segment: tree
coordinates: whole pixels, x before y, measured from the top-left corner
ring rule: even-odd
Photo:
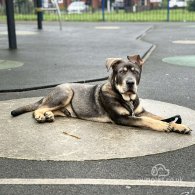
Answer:
[[[191,0],[189,1],[188,2],[188,11],[195,11],[195,0]]]

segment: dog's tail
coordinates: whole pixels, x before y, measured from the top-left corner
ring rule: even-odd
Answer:
[[[12,111],[11,110],[11,115],[14,117],[22,114],[28,112],[35,111],[43,101],[43,97],[42,99],[37,102],[36,102],[32,104],[27,105],[16,109]]]

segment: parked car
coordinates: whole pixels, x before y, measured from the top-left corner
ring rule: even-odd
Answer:
[[[187,2],[184,0],[170,0],[169,3],[169,7],[172,8],[180,8],[187,7]]]
[[[122,0],[115,0],[113,4],[112,5],[113,9],[115,10],[124,9],[124,1]]]
[[[88,5],[84,4],[86,3],[82,1],[75,1],[77,2],[73,2],[68,6],[67,10],[69,14],[74,14],[72,13],[80,14],[84,12],[87,12],[89,8]]]

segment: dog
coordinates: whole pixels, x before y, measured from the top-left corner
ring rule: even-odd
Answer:
[[[162,132],[173,132],[185,134],[189,134],[192,130],[185,125],[181,124],[181,118],[178,116],[178,121],[174,122],[175,117],[164,119],[145,110],[140,103],[139,97],[137,91],[138,86],[141,78],[142,69],[144,62],[138,54],[133,56],[128,56],[126,61],[121,58],[108,58],[106,61],[106,66],[108,71],[112,68],[112,72],[108,79],[104,84],[92,85],[70,83],[58,85],[48,95],[37,102],[17,109],[12,111],[11,114],[14,117],[24,113],[33,111],[33,116],[36,121],[40,123],[47,122],[52,122],[55,120],[55,116],[61,116],[72,117],[99,122],[103,122],[114,123],[119,125],[130,126],[149,129]]]

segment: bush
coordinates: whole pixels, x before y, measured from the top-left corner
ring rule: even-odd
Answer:
[[[195,0],[191,0],[189,1],[188,2],[188,11],[195,11]]]

